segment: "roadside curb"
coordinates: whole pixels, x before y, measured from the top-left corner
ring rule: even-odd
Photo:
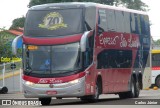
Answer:
[[[143,90],[150,90],[152,88],[146,88]]]
[[[15,71],[13,75],[13,72],[7,73],[4,75],[4,79],[9,78],[13,76],[16,76],[20,74],[19,70],[18,72],[17,70],[16,73]],[[0,76],[0,80],[3,80],[3,76],[1,74]]]

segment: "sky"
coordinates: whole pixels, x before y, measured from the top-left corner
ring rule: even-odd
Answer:
[[[28,5],[30,0],[0,0],[0,28],[6,27],[7,29],[11,26],[12,22],[15,18],[19,18],[20,17],[25,16],[28,9],[27,5]],[[151,36],[152,36],[154,40],[160,39],[160,25],[159,27],[160,21],[160,15],[158,11],[160,11],[160,0],[140,0],[145,3],[149,6],[149,10],[150,9],[148,13],[149,17],[150,20],[152,25],[151,28]]]

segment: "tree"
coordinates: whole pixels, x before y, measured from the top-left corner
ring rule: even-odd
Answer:
[[[3,57],[11,57],[12,55],[11,50],[11,46],[9,44],[10,40],[12,37],[12,35],[6,32],[5,28],[0,28],[0,32],[1,30],[0,35],[0,58]],[[1,60],[0,63],[1,65]]]
[[[160,39],[159,39],[155,41],[154,42],[155,45],[159,45],[160,47]]]
[[[140,0],[115,0],[117,5],[122,5],[124,7],[128,7],[126,8],[132,9],[144,11],[148,11],[149,9],[148,10],[148,5],[147,5],[143,2]]]
[[[14,19],[12,22],[12,24],[10,28],[10,29],[14,29],[19,27],[23,28],[24,27],[25,17],[23,15],[22,17]]]
[[[12,54],[12,50],[11,46],[12,42],[15,37],[15,36],[11,34],[4,28],[0,28],[0,58],[1,59],[2,58],[1,57],[6,58],[6,57],[9,58],[16,57],[16,56]],[[19,48],[18,50],[17,57],[22,57],[22,49]],[[4,62],[1,62],[1,60],[0,61],[0,64]]]

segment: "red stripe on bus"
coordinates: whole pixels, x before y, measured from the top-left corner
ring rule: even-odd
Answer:
[[[73,75],[64,77],[54,78],[41,78],[33,77],[25,75],[23,75],[23,80],[28,81],[35,83],[44,84],[54,84],[63,83],[78,79],[79,78],[81,78],[85,76],[85,72],[83,72]]]
[[[56,38],[58,37],[54,38],[55,37],[49,38],[36,38],[23,36],[23,41],[25,44],[29,44],[44,45],[50,45],[61,44],[65,44],[75,42],[80,41],[82,34],[78,34],[78,35],[60,37]]]
[[[160,67],[152,67],[152,70],[160,70]]]

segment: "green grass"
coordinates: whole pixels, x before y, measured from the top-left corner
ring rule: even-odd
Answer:
[[[5,66],[5,72],[7,73],[12,72],[12,71],[11,67],[10,69],[11,63],[8,64],[8,62]],[[19,70],[22,66],[22,62],[15,62],[16,66],[15,70]],[[3,64],[0,64],[0,74],[2,74],[3,66]]]

